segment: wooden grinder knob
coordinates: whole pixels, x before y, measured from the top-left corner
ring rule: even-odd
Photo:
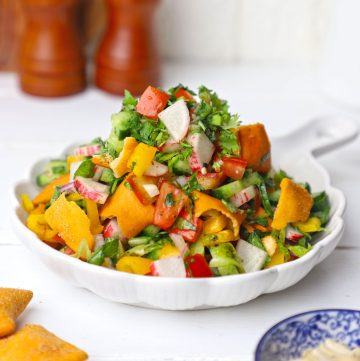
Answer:
[[[19,67],[21,88],[26,92],[35,95],[52,97],[69,95],[82,91],[86,85],[85,70],[85,59],[83,55],[81,41],[76,26],[76,11],[80,0],[22,0],[27,20],[20,46],[20,62]]]
[[[151,84],[155,86],[159,84],[160,64],[152,29],[152,20],[158,0],[107,0],[108,25],[104,37],[98,49],[96,56],[95,83],[98,87],[108,92],[115,94],[122,95],[126,88],[135,95],[141,94],[147,85]]]

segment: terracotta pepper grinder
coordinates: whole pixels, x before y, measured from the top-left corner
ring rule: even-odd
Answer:
[[[20,47],[20,58],[19,67],[21,88],[26,92],[35,95],[52,97],[70,95],[83,90],[86,84],[85,71],[85,60],[76,24],[76,13],[80,0],[22,0],[26,16],[26,24]]]
[[[95,83],[98,87],[108,92],[115,94],[122,95],[124,90],[127,89],[135,95],[140,95],[149,84],[156,86],[159,82],[160,64],[152,29],[152,19],[159,0],[107,0],[108,25],[104,37],[98,49],[96,56]]]

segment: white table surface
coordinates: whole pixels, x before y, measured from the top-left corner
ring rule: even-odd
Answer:
[[[2,194],[0,198],[0,286],[28,288],[34,291],[34,299],[20,319],[20,324],[38,323],[87,351],[92,361],[119,360],[228,360],[251,361],[258,339],[272,325],[286,316],[309,309],[335,307],[360,308],[360,289],[357,281],[360,275],[360,241],[357,229],[360,212],[360,140],[320,159],[330,173],[334,185],[344,191],[349,202],[345,216],[346,230],[340,245],[328,259],[318,266],[300,283],[280,293],[263,296],[245,305],[224,309],[184,312],[156,311],[113,303],[102,299],[85,290],[73,287],[59,280],[19,243],[11,230],[8,191],[15,180],[25,177],[32,162],[44,156],[57,156],[66,145],[81,139],[91,139],[99,135],[106,136],[110,129],[109,115],[119,109],[121,99],[90,89],[77,96],[53,100],[36,98],[22,94],[18,89],[15,75],[2,73],[0,77],[0,152],[2,161],[0,183]],[[351,114],[350,110],[343,109],[334,102],[322,96],[307,70],[288,67],[240,66],[189,64],[165,66],[164,88],[181,82],[195,88],[203,82],[229,100],[232,109],[240,114],[245,122],[263,121],[271,135],[280,135],[292,130],[313,117],[325,114]],[[360,118],[360,112],[353,111],[352,115]]]

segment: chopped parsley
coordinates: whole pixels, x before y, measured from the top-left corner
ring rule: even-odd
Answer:
[[[165,200],[164,202],[165,206],[169,207],[173,207],[175,205],[175,201],[172,193],[170,191],[166,196]]]

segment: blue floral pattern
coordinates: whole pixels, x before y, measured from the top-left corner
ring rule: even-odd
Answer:
[[[347,345],[352,348],[356,347],[360,347],[360,311],[350,310],[337,310],[326,310],[312,311],[294,316],[284,320],[273,327],[264,335],[260,341],[256,351],[256,361],[288,361],[300,357],[304,350],[317,347],[326,339],[331,338]]]

